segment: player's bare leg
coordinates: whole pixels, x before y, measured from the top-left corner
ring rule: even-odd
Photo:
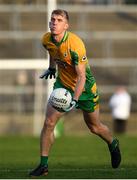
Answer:
[[[108,143],[110,144],[111,143],[113,139],[112,135],[109,130],[108,127],[101,123],[99,119],[99,108],[97,108],[94,112],[90,113],[83,111],[84,119],[87,125],[91,132],[98,135]]]
[[[31,172],[30,175],[32,177],[37,177],[43,175],[47,175],[48,173],[48,156],[51,149],[51,147],[54,141],[54,130],[55,126],[59,119],[59,118],[64,114],[56,110],[49,104],[48,103],[47,108],[46,117],[44,123],[43,128],[41,132],[40,144],[41,154],[41,161],[38,167]]]
[[[53,143],[54,143],[54,130],[55,126],[59,119],[59,118],[64,114],[56,110],[49,104],[48,104],[47,108],[46,117],[43,128],[41,134],[41,139],[40,143],[41,151],[41,156],[48,156],[49,154],[49,152]]]
[[[111,156],[111,160],[112,166],[113,168],[117,168],[120,164],[121,160],[121,155],[119,147],[119,143],[117,139],[113,139],[112,135],[107,126],[106,126],[100,122],[99,115],[99,108],[94,111],[95,112],[90,113],[83,111],[83,113],[84,119],[87,125],[91,132],[99,136],[106,142],[107,142],[110,152]]]

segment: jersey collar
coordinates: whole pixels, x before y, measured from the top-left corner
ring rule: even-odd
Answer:
[[[53,38],[52,34],[51,36],[51,40],[56,46],[60,46],[61,44],[67,40],[68,36],[68,32],[66,31],[64,34],[64,35],[61,41],[60,42],[56,42]]]

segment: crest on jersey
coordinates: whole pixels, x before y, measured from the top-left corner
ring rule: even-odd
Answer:
[[[65,51],[64,56],[65,57],[67,57],[67,53]]]

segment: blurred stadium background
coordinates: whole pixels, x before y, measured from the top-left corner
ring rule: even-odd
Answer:
[[[39,135],[43,122],[45,109],[48,93],[48,82],[45,80],[40,80],[39,76],[48,65],[47,54],[41,44],[41,38],[43,33],[47,31],[48,7],[47,0],[0,0],[0,135],[12,134],[23,135]],[[137,0],[57,0],[57,8],[62,8],[67,10],[70,15],[70,30],[80,35],[86,44],[87,54],[99,88],[101,99],[101,120],[111,128],[112,128],[112,119],[108,103],[110,97],[115,90],[116,87],[120,85],[125,85],[132,97],[132,102],[131,115],[128,124],[128,133],[133,134],[137,133],[137,5]],[[83,121],[82,115],[80,111],[74,111],[64,116],[64,131],[66,135],[75,134],[77,135],[89,133]],[[51,0],[49,5],[53,5]]]

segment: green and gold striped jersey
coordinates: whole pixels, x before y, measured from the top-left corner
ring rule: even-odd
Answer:
[[[56,63],[58,67],[58,75],[57,79],[61,80],[60,81],[65,87],[74,91],[76,84],[77,79],[77,75],[75,70],[75,66],[81,63],[82,64],[86,64],[86,82],[84,87],[83,92],[86,91],[91,92],[89,91],[94,91],[93,94],[96,90],[96,87],[95,80],[90,69],[90,68],[86,54],[86,50],[83,42],[78,36],[70,32],[66,31],[62,40],[58,43],[56,43],[52,37],[51,33],[49,32],[45,34],[44,35],[42,39],[42,43],[44,47],[48,50],[49,53],[52,58]],[[94,83],[94,87],[93,85]]]

